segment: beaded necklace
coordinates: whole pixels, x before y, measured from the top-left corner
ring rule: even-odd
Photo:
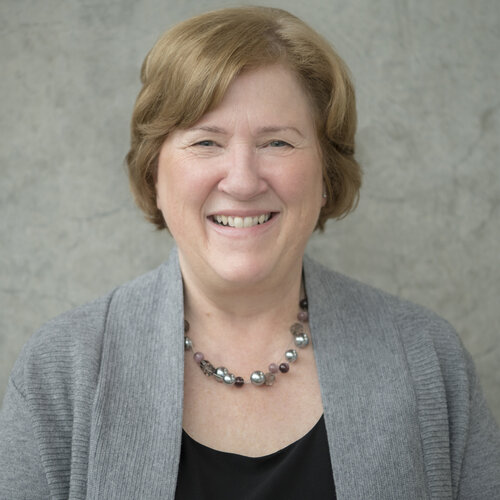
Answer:
[[[291,363],[295,363],[298,358],[298,353],[296,349],[292,348],[286,351],[284,355],[285,361],[269,364],[267,373],[260,370],[254,370],[247,381],[242,376],[236,376],[223,366],[216,368],[207,360],[202,352],[195,352],[193,355],[194,360],[200,367],[203,373],[209,377],[213,376],[217,382],[223,383],[227,385],[232,385],[239,388],[246,384],[250,383],[256,386],[272,386],[279,371],[284,374],[289,371]],[[290,333],[293,334],[295,347],[304,348],[309,345],[309,337],[306,332],[304,325],[308,320],[308,306],[307,297],[299,301],[300,312],[297,315],[298,322],[293,323],[290,328]],[[184,347],[186,352],[194,350],[194,345],[191,339],[187,336],[190,326],[188,321],[184,319]]]

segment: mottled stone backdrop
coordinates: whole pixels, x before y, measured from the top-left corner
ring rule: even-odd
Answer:
[[[357,89],[359,118],[358,152],[366,173],[359,209],[341,222],[330,223],[324,235],[314,235],[309,253],[339,271],[432,308],[453,323],[475,359],[490,406],[500,421],[500,146],[500,2],[496,0],[307,0],[276,0],[268,4],[286,8],[306,20],[332,42],[351,67]],[[162,31],[178,21],[203,11],[233,4],[225,1],[187,0],[1,0],[0,5],[0,184],[0,397],[4,392],[9,371],[24,342],[46,320],[160,264],[173,242],[166,234],[155,232],[141,217],[130,197],[123,162],[127,150],[129,117],[139,85],[139,69],[144,55]]]

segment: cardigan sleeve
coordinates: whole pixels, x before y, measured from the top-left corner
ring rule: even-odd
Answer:
[[[476,372],[470,355],[466,352],[470,385],[469,423],[466,440],[458,491],[458,499],[463,500],[498,500],[500,496],[500,430],[484,398]]]
[[[415,367],[414,385],[421,408],[425,409],[422,415],[425,433],[422,438],[424,457],[431,457],[432,461],[426,459],[428,479],[432,479],[433,490],[437,499],[446,481],[444,458],[448,455],[451,484],[451,497],[455,500],[500,500],[500,430],[484,398],[472,358],[462,343],[455,329],[445,320],[434,313],[418,306],[403,301],[397,303],[400,307],[397,318],[402,337],[407,349],[410,369]],[[430,338],[433,350],[425,352],[425,347]],[[437,356],[437,371],[433,365],[433,353]],[[444,392],[440,398],[440,380]]]
[[[0,414],[0,498],[5,498],[10,500],[23,499],[43,499],[50,498],[50,493],[46,477],[41,464],[39,449],[33,430],[31,419],[26,401],[21,393],[10,379]]]

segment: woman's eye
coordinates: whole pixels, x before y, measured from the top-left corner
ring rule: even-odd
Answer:
[[[284,141],[280,140],[271,140],[267,145],[271,147],[289,147],[292,146],[288,143]]]
[[[201,140],[203,141],[199,141],[192,145],[196,146],[211,147],[217,146],[216,145],[216,143],[214,141],[210,140]]]

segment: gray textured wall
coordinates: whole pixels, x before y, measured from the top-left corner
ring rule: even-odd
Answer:
[[[500,256],[500,170],[498,165],[500,128],[500,3],[496,0],[309,0],[305,2],[285,0],[269,4],[287,8],[310,23],[333,42],[352,69],[358,92],[359,128],[359,157],[365,168],[365,183],[358,211],[343,221],[330,224],[325,234],[312,239],[309,253],[335,269],[434,309],[454,324],[475,359],[489,403],[500,421]],[[143,56],[164,29],[195,13],[231,4],[213,1],[131,0],[1,0],[0,5],[0,109],[0,242],[0,396],[5,389],[8,374],[22,345],[37,327],[52,316],[95,297],[162,262],[172,243],[167,234],[158,234],[144,222],[131,201],[122,161],[127,150],[129,117],[139,85],[138,72]]]

